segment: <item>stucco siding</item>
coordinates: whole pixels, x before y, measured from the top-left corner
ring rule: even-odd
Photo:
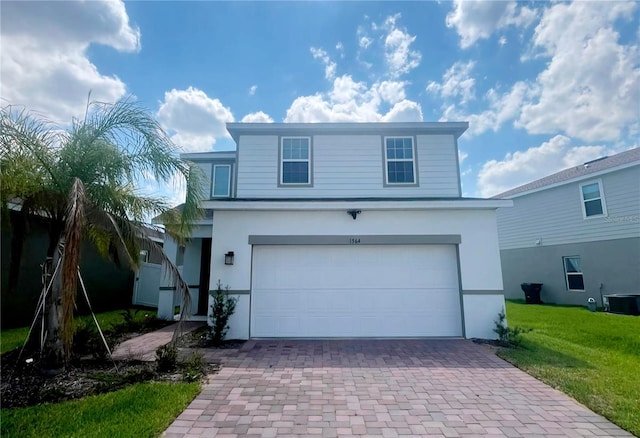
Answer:
[[[556,245],[613,239],[632,238],[640,236],[640,166],[634,166],[607,174],[513,198],[514,208],[498,210],[497,216],[501,250],[531,247],[538,245]],[[596,180],[601,181],[608,215],[604,217],[583,219],[580,189],[580,183]]]
[[[238,155],[237,198],[322,198],[416,196],[427,197],[459,197],[456,147],[453,135],[420,135],[416,137],[416,159],[418,186],[385,186],[385,173],[383,153],[383,135],[313,135],[312,140],[311,185],[307,187],[283,187],[278,185],[279,149],[279,137],[271,135],[240,136]]]
[[[458,210],[453,211],[364,211],[355,221],[343,211],[216,211],[215,216],[216,223],[213,234],[211,278],[212,286],[219,279],[233,290],[249,290],[251,275],[251,246],[248,242],[248,235],[375,235],[404,234],[461,234],[460,255],[462,290],[502,290],[502,278],[495,220],[495,212],[491,210]],[[234,251],[235,259],[233,267],[224,265],[224,254],[228,251]],[[219,234],[215,230],[225,230]]]
[[[342,210],[284,211],[219,211],[215,211],[215,226],[213,234],[210,285],[211,290],[217,281],[230,288],[231,294],[241,299],[237,308],[237,314],[231,322],[230,337],[245,338],[249,337],[250,299],[242,292],[252,290],[252,247],[248,236],[384,236],[384,241],[393,242],[392,234],[405,235],[460,236],[458,248],[460,281],[464,301],[472,304],[462,312],[470,321],[469,330],[465,332],[467,337],[493,337],[491,330],[493,322],[504,303],[502,293],[502,278],[494,210],[380,211],[363,211],[355,221]],[[234,265],[224,265],[224,254],[228,251],[235,251]]]
[[[586,305],[588,297],[594,297],[600,303],[600,288],[602,284],[602,294],[640,292],[640,237],[632,238],[546,246],[541,246],[530,248],[506,249],[501,251],[502,269],[504,280],[504,291],[507,298],[525,298],[520,286],[522,282],[534,283],[543,283],[541,299],[545,302],[564,304]],[[580,256],[585,288],[585,292],[567,291],[562,257],[566,256]]]

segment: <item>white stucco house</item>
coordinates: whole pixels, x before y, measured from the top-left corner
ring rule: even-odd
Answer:
[[[195,301],[191,310],[196,314],[207,312],[209,295],[220,281],[238,301],[227,337],[237,339],[260,338],[431,337],[493,338],[494,321],[504,306],[504,299],[495,210],[513,205],[511,200],[462,198],[456,140],[467,130],[467,122],[443,123],[338,123],[292,124],[229,123],[226,128],[236,143],[236,151],[182,154],[183,158],[199,164],[208,177],[208,199],[201,204],[207,212],[188,245],[181,249],[170,241],[165,242],[165,251],[180,264]],[[160,293],[160,312],[174,304],[171,287],[163,286]]]

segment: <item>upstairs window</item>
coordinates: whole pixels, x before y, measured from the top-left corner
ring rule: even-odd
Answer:
[[[281,147],[280,185],[310,185],[311,177],[311,163],[310,138],[306,137],[282,137]]]
[[[415,157],[414,142],[412,137],[387,137],[385,140],[385,172],[386,184],[390,185],[403,184],[416,184],[415,165]]]
[[[596,181],[592,182],[586,183],[580,185],[580,191],[582,203],[583,216],[586,218],[606,216],[606,209],[601,181]]]
[[[223,165],[213,165],[213,189],[212,191],[213,197],[230,197],[230,184],[231,166],[227,164]]]
[[[581,261],[579,256],[571,256],[567,257],[563,257],[564,268],[565,272],[567,290],[572,291],[584,291],[584,281],[583,274],[581,268]]]

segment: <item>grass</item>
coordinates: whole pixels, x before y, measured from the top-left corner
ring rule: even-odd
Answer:
[[[10,351],[22,346],[26,339],[30,327],[17,328],[2,330],[0,332],[0,354]],[[99,324],[103,330],[110,328],[115,324],[123,322],[122,310],[116,310],[96,314]],[[141,310],[135,317],[136,320],[143,320],[146,313],[155,316],[156,310]],[[76,321],[84,321],[85,323],[93,325],[94,323],[90,315],[76,317]],[[133,313],[135,310],[131,310]]]
[[[542,381],[568,394],[594,411],[634,434],[640,436],[640,351],[640,318],[599,312],[593,313],[584,308],[546,305],[530,305],[514,302],[507,302],[507,315],[509,326],[534,329],[522,335],[522,349],[500,349],[498,355]]]
[[[25,408],[3,410],[0,425],[3,437],[80,437],[84,438],[97,437],[156,437],[160,435],[199,392],[201,386],[197,383],[140,383],[114,392],[56,404],[48,404]]]

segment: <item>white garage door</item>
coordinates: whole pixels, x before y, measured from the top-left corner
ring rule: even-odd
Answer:
[[[254,247],[251,307],[251,337],[419,337],[462,336],[460,302],[455,245],[343,246],[320,245],[298,246],[258,246]]]

